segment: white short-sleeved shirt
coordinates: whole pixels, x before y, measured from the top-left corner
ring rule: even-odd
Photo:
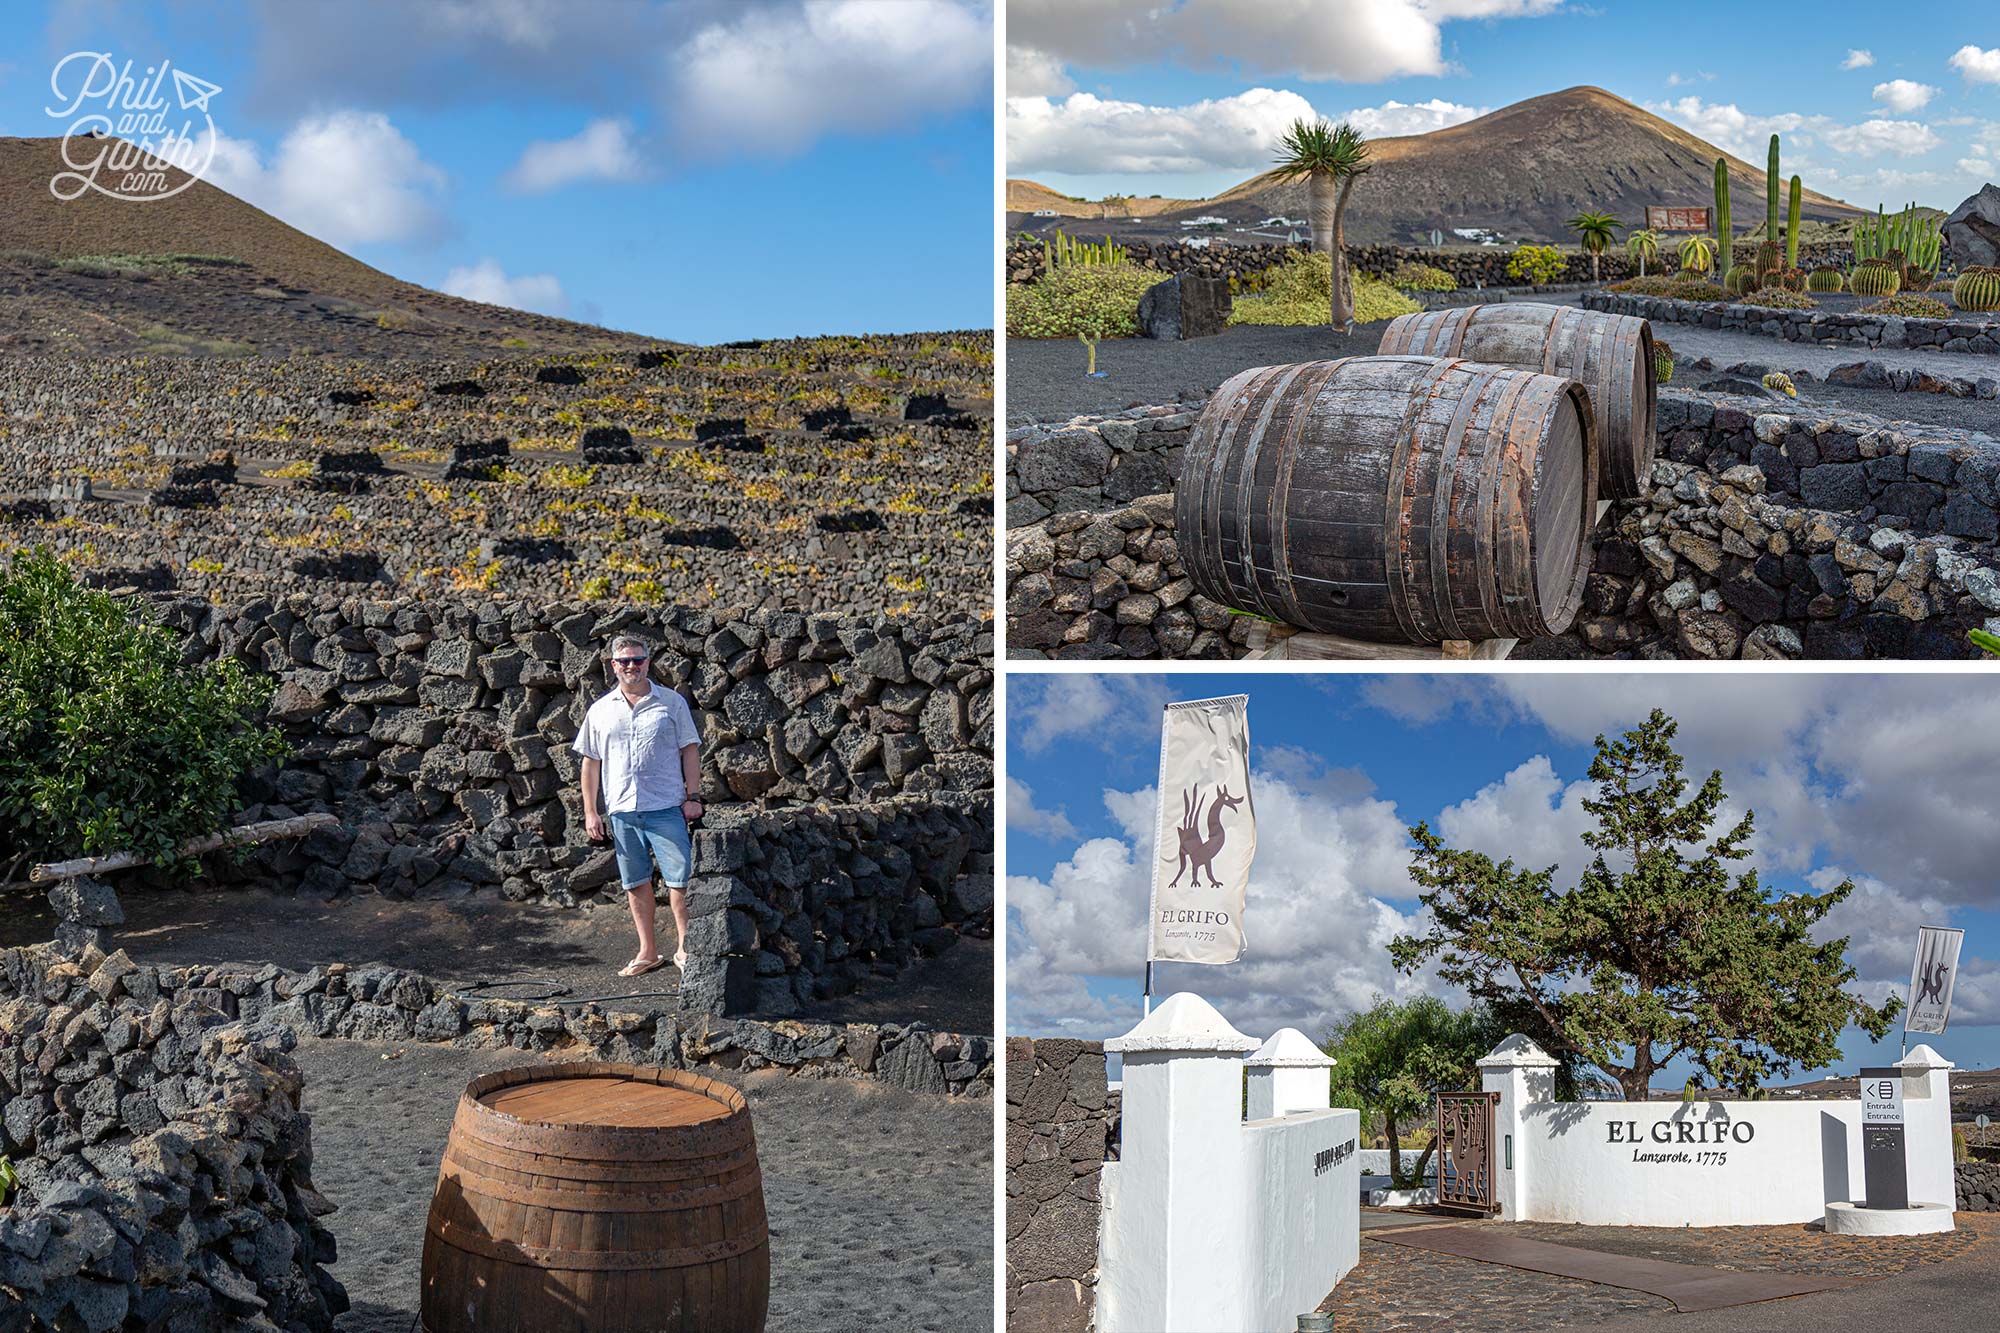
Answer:
[[[699,743],[700,737],[684,697],[654,681],[650,695],[634,708],[616,687],[591,705],[571,748],[578,754],[602,762],[600,780],[605,814],[654,811],[678,807],[687,797],[680,754],[684,746]]]

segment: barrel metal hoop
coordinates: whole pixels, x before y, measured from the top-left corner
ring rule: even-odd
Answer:
[[[1580,531],[1578,559],[1569,587],[1565,590],[1552,615],[1550,608],[1541,608],[1543,624],[1554,633],[1567,628],[1581,604],[1592,563],[1593,537],[1596,524],[1596,501],[1603,482],[1599,443],[1600,426],[1596,421],[1581,385],[1572,382],[1568,390],[1572,404],[1579,413],[1583,432],[1582,444],[1585,467],[1582,502],[1577,519]]]
[[[1599,319],[1591,334],[1589,348],[1584,361],[1579,364],[1574,378],[1584,382],[1593,410],[1593,416],[1606,418],[1609,425],[1612,415],[1611,374],[1614,363],[1613,349],[1621,343],[1624,330],[1621,323],[1627,316]],[[1627,446],[1618,450],[1617,469],[1620,476],[1613,481],[1621,480],[1629,469],[1629,439]]]
[[[717,1156],[676,1160],[663,1163],[636,1162],[623,1159],[596,1160],[480,1150],[491,1146],[455,1138],[448,1146],[444,1158],[483,1178],[494,1178],[494,1172],[510,1172],[553,1180],[583,1183],[627,1183],[660,1187],[690,1180],[723,1176],[757,1163],[754,1151],[737,1151]]]
[[[1293,380],[1312,363],[1299,363],[1276,368],[1280,373],[1264,402],[1256,423],[1238,454],[1237,477],[1237,528],[1242,555],[1240,565],[1244,575],[1245,592],[1254,605],[1246,608],[1273,618],[1283,618],[1273,599],[1267,599],[1255,557],[1256,544],[1251,540],[1256,463],[1272,418]],[[1262,381],[1270,385],[1274,377],[1266,375]]]
[[[560,1272],[615,1272],[696,1267],[738,1257],[768,1245],[768,1233],[752,1233],[701,1246],[641,1251],[578,1251],[500,1241],[446,1221],[433,1221],[428,1229],[443,1245],[506,1264]]]
[[[1489,390],[1501,368],[1477,364],[1474,382],[1463,395],[1445,435],[1435,482],[1431,542],[1433,601],[1438,610],[1442,624],[1442,639],[1465,639],[1471,637],[1462,631],[1453,605],[1449,574],[1449,541],[1452,515],[1451,502],[1456,491],[1457,463],[1465,431],[1482,398]]]
[[[1479,311],[1484,310],[1484,303],[1462,308],[1462,313],[1451,329],[1450,344],[1445,354],[1455,357],[1461,356],[1465,338]]]
[[[1556,356],[1556,345],[1559,327],[1565,322],[1565,316],[1574,308],[1562,306],[1554,306],[1548,329],[1543,338],[1543,352],[1541,374],[1552,374]]]
[[[1345,357],[1318,364],[1323,370],[1312,383],[1302,408],[1294,412],[1293,421],[1280,456],[1278,473],[1271,491],[1269,516],[1273,532],[1272,548],[1277,580],[1276,590],[1283,599],[1288,612],[1283,618],[1289,623],[1302,626],[1307,623],[1306,614],[1297,596],[1292,573],[1293,561],[1289,538],[1290,496],[1296,461],[1306,429],[1314,420],[1314,410],[1325,387],[1351,358]]]
[[[1436,359],[1409,389],[1400,425],[1392,446],[1385,489],[1383,533],[1383,561],[1387,599],[1407,642],[1418,643],[1433,642],[1417,623],[1412,609],[1404,558],[1409,526],[1406,498],[1410,473],[1416,465],[1416,423],[1447,375],[1463,363],[1449,359]]]
[[[1176,490],[1176,528],[1188,573],[1205,595],[1228,605],[1228,586],[1221,559],[1219,498],[1224,471],[1222,440],[1234,438],[1233,426],[1247,409],[1251,384],[1261,368],[1252,368],[1238,373],[1225,382],[1198,416],[1184,461],[1181,483]],[[1195,539],[1202,534],[1214,535],[1213,551],[1208,541]]]
[[[468,1197],[488,1197],[509,1202],[573,1212],[608,1214],[668,1213],[727,1203],[754,1195],[762,1198],[761,1171],[746,1171],[736,1179],[717,1184],[668,1192],[636,1191],[616,1195],[581,1189],[536,1188],[503,1181],[472,1169],[447,1152],[446,1162],[461,1169],[463,1176],[461,1187]]]
[[[1489,445],[1481,466],[1478,504],[1474,520],[1491,526],[1482,535],[1487,539],[1475,542],[1478,590],[1485,623],[1480,637],[1510,637],[1506,631],[1511,622],[1506,600],[1498,586],[1496,568],[1497,546],[1503,535],[1498,521],[1497,500],[1499,477],[1518,400],[1535,379],[1533,372],[1516,372],[1511,375],[1495,411],[1489,431]]]

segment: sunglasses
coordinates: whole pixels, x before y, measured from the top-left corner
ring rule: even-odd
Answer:
[[[616,665],[626,667],[636,667],[644,664],[649,660],[644,657],[634,657],[632,658],[617,658],[613,660]]]

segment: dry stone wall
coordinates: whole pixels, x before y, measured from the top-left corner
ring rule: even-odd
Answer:
[[[1979,1161],[1957,1162],[1954,1168],[1956,1191],[1956,1210],[1972,1212],[2000,1212],[2000,1163]]]
[[[1849,345],[1868,348],[1904,348],[1979,355],[2000,355],[2000,321],[1971,314],[1935,319],[1816,310],[1780,310],[1739,303],[1700,302],[1590,290],[1579,297],[1584,309],[1635,316],[1657,323],[1675,323],[1762,335],[1794,342]]]
[[[1009,429],[1006,446],[1006,525],[1011,527],[1028,525],[1056,513],[1102,510],[1128,504],[1141,497],[1174,488],[1196,412],[1189,408],[1142,406],[1105,417],[1079,417],[1064,425],[1026,424]]]
[[[1600,526],[1583,609],[1566,635],[1521,645],[1515,657],[1971,658],[1968,629],[2000,630],[2000,452],[1988,436],[1724,394],[1669,390],[1659,398],[1660,451],[1646,496],[1615,504]],[[1247,651],[1252,623],[1193,590],[1174,539],[1170,493],[1109,510],[1064,512],[1007,533],[1009,652],[1029,658],[1240,657]]]
[[[1094,1311],[1100,1203],[1099,1180],[1102,1162],[1117,1152],[1116,1099],[1108,1093],[1105,1058],[1101,1043],[1062,1039],[1007,1038],[1006,1185],[1007,1327],[1010,1333],[1087,1333]]]
[[[0,1143],[21,1181],[21,1191],[0,1214],[0,1329],[259,1328],[325,1333],[349,1304],[341,1285],[324,1267],[336,1260],[335,1238],[319,1221],[335,1207],[312,1188],[311,1118],[300,1109],[302,1076],[288,1054],[297,1038],[279,1023],[231,1022],[231,992],[136,964],[122,952],[63,961],[44,948],[0,952]]]

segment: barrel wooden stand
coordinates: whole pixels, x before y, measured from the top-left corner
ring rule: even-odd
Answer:
[[[679,1071],[597,1062],[535,1064],[474,1079],[460,1099],[428,1218],[422,1261],[421,1323],[431,1333],[762,1333],[769,1295],[769,1240],[754,1134],[743,1094],[723,1083]]]

